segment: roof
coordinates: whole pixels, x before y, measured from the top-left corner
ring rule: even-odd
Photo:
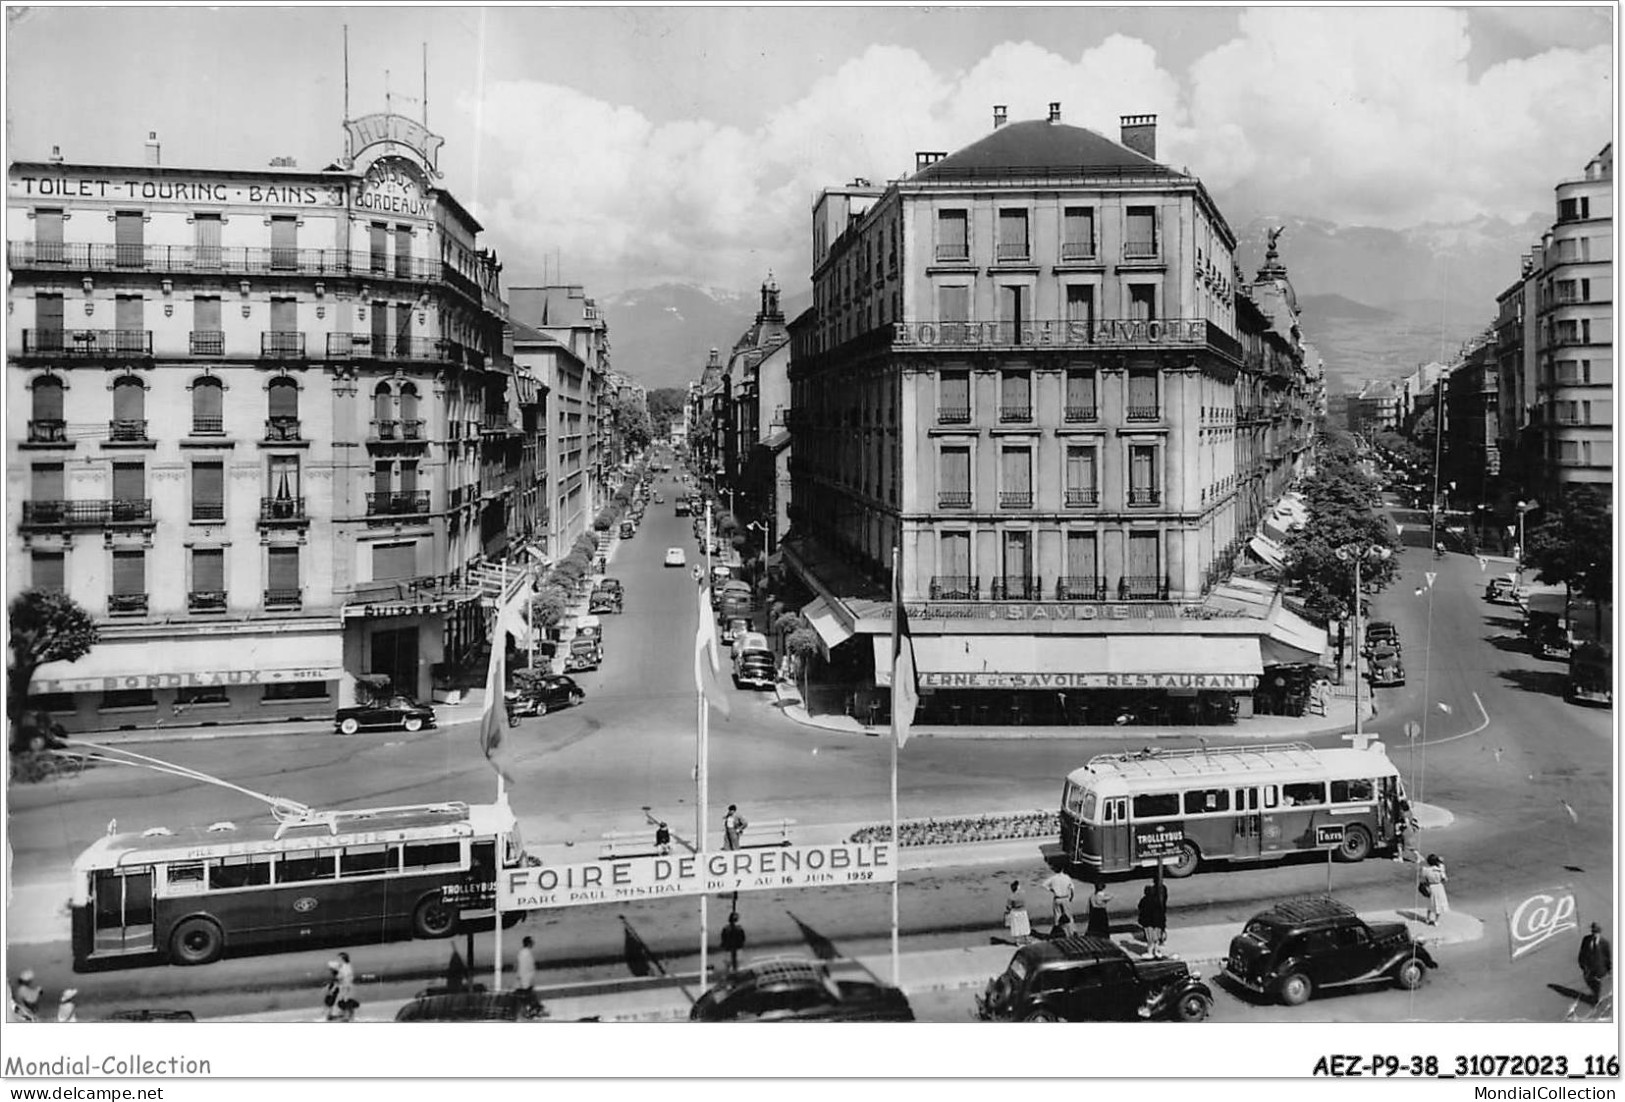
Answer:
[[[1394,775],[1397,771],[1379,744],[1363,751],[1350,748],[1316,749],[1304,742],[1258,746],[1245,745],[1185,750],[1146,749],[1137,752],[1095,755],[1088,764],[1069,773],[1068,781],[1102,791],[1167,791],[1204,778],[1222,779],[1225,784],[1244,776],[1256,776],[1274,783],[1335,777]]]
[[[1358,916],[1352,907],[1326,896],[1288,900],[1278,903],[1269,909],[1254,916],[1255,920],[1261,919],[1284,924],[1300,924],[1319,921],[1340,920]]]
[[[1090,129],[1041,120],[1008,123],[979,140],[915,173],[910,179],[915,182],[1003,175],[1011,172],[1085,174],[1103,169],[1109,174],[1120,174],[1125,170],[1181,178],[1181,174]]]
[[[1095,937],[1084,935],[1070,935],[1066,937],[1032,942],[1018,951],[1034,963],[1057,960],[1120,958],[1127,954],[1109,937]]]

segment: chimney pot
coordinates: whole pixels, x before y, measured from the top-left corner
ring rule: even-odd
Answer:
[[[157,137],[156,131],[150,131],[145,144],[146,156],[145,163],[149,166],[156,166],[160,164],[161,147]]]
[[[1048,122],[1055,123],[1061,121],[1061,103],[1057,101],[1049,103],[1049,109]]]
[[[994,129],[1003,126],[1007,121],[1007,105],[995,105],[993,109],[993,121]]]
[[[63,159],[60,146],[53,144],[49,160],[54,163],[61,163]]]

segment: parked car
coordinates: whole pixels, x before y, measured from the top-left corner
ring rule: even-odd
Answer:
[[[750,686],[755,688],[772,689],[776,682],[776,663],[774,655],[764,635],[754,632],[745,632],[735,637],[733,645],[733,679],[736,687]]]
[[[684,551],[681,547],[671,547],[667,549],[664,559],[664,565],[667,567],[682,567],[686,566],[686,555]]]
[[[678,517],[685,517],[689,516],[691,512],[689,503],[686,498],[678,497],[674,504],[674,515]]]
[[[748,618],[737,616],[723,618],[720,636],[720,640],[723,645],[731,645],[736,638],[751,631],[752,624]]]
[[[1017,949],[1004,973],[992,979],[975,1003],[980,1020],[1031,1021],[1127,1021],[1162,1018],[1199,1023],[1208,1016],[1214,999],[1211,990],[1184,961],[1173,959],[1135,959],[1108,937],[1070,936],[1054,940],[1036,941]]]
[[[505,693],[510,723],[524,716],[544,716],[550,711],[581,704],[585,698],[585,691],[568,675],[544,674],[516,679],[515,685]]]
[[[1385,644],[1374,647],[1368,659],[1368,673],[1370,682],[1373,687],[1379,687],[1405,685],[1406,676],[1399,651]]]
[[[622,613],[622,601],[619,590],[611,590],[600,585],[593,590],[589,602],[589,613],[594,614]]]
[[[612,591],[619,596],[624,596],[624,589],[623,584],[619,579],[611,577],[604,577],[598,583],[601,588]]]
[[[625,539],[633,538],[635,534],[635,526],[633,522],[629,521],[624,521],[620,523],[619,532],[620,538]]]
[[[513,1022],[545,1016],[540,1003],[529,1002],[516,991],[492,992],[480,990],[419,995],[401,1007],[394,1018],[398,1022],[449,1022],[494,1021]]]
[[[101,1020],[123,1022],[196,1022],[195,1012],[181,1009],[144,1008],[129,1008],[114,1011]]]
[[[665,503],[663,494],[657,491],[652,494],[652,501],[657,504]]]
[[[1397,650],[1402,649],[1397,630],[1393,623],[1386,621],[1371,621],[1366,628],[1363,648],[1368,654],[1379,645],[1387,645]]]
[[[1352,908],[1328,897],[1283,902],[1254,916],[1231,942],[1224,970],[1226,976],[1244,988],[1291,1005],[1301,1005],[1317,990],[1389,981],[1411,991],[1423,985],[1427,970],[1438,967],[1425,947],[1413,939],[1405,922],[1366,923]]]
[[[435,713],[432,707],[422,704],[403,695],[396,695],[378,702],[341,708],[336,712],[334,721],[336,731],[345,735],[354,734],[364,728],[401,728],[409,732],[435,726]]]
[[[1485,589],[1485,599],[1491,603],[1517,605],[1522,599],[1527,598],[1529,591],[1528,586],[1518,586],[1514,578],[1498,577],[1490,580]]]
[[[597,669],[602,663],[602,648],[597,637],[577,636],[571,640],[565,659],[565,672]]]
[[[795,958],[772,958],[756,961],[729,976],[703,993],[691,1008],[690,1019],[694,1021],[838,1021],[845,1022],[914,1021],[914,1015],[902,990],[872,981],[834,979],[825,963]]]

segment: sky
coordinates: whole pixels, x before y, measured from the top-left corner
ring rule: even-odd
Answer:
[[[819,190],[862,176],[878,182],[910,174],[916,150],[958,150],[991,130],[993,104],[1008,104],[1012,121],[1041,117],[1059,100],[1064,121],[1116,137],[1120,114],[1157,114],[1159,159],[1200,176],[1234,225],[1254,216],[1293,216],[1394,229],[1495,217],[1518,223],[1551,207],[1554,182],[1576,175],[1615,133],[1614,6],[1471,6],[866,6],[344,6],[8,6],[5,57],[6,154],[13,160],[44,159],[56,144],[70,164],[140,164],[147,131],[159,132],[165,165],[208,168],[261,166],[282,155],[317,170],[341,155],[346,107],[344,29],[348,25],[349,116],[393,108],[444,136],[441,183],[483,223],[510,285],[562,278],[600,297],[672,281],[750,292],[770,269],[791,294],[809,278],[811,205]]]

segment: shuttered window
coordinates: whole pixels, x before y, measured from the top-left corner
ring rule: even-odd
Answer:
[[[1152,579],[1160,577],[1159,548],[1160,537],[1158,532],[1148,532],[1130,531],[1128,539],[1128,574],[1138,578]]]
[[[46,552],[34,551],[31,557],[31,567],[30,584],[32,588],[43,591],[62,592],[65,588],[65,555],[61,552]]]
[[[193,432],[219,433],[223,428],[223,389],[220,381],[211,377],[197,379],[192,389]]]
[[[1026,210],[1000,210],[999,221],[998,257],[1005,260],[1024,259],[1029,256],[1028,231],[1028,219]]]
[[[65,483],[64,466],[60,463],[42,463],[33,465],[31,469],[31,499],[37,501],[58,501],[65,500]]]
[[[1130,486],[1132,491],[1150,491],[1156,488],[1156,459],[1157,449],[1155,445],[1130,445]]]
[[[964,322],[970,320],[970,292],[968,287],[960,285],[938,287],[938,320],[946,322]]]
[[[113,463],[112,491],[115,500],[124,501],[141,500],[146,498],[144,471],[144,464],[138,462],[130,463]]]
[[[1093,287],[1088,285],[1067,285],[1066,290],[1066,320],[1075,322],[1092,323],[1094,314],[1093,297]]]
[[[299,414],[298,395],[298,385],[295,380],[287,378],[279,378],[271,381],[267,389],[268,415],[273,418],[297,419]]]
[[[1096,373],[1092,370],[1069,370],[1066,376],[1065,406],[1070,410],[1094,410],[1097,406],[1096,383]]]
[[[130,550],[113,552],[112,591],[114,595],[137,595],[146,593],[145,578],[145,552],[141,550]]]
[[[1017,447],[1007,446],[1002,449],[1001,462],[1001,493],[1011,495],[1031,497],[1031,449],[1027,447]]]
[[[134,332],[144,329],[144,298],[139,295],[116,295],[115,300],[115,327],[122,332]]]
[[[52,293],[35,295],[35,327],[42,333],[54,334],[55,338],[54,343],[39,345],[43,351],[61,350],[62,346],[61,334],[64,327],[64,300],[62,294]]]
[[[1125,257],[1147,257],[1156,255],[1157,245],[1155,207],[1128,207],[1126,211],[1125,242]]]
[[[941,490],[946,494],[963,495],[967,501],[971,489],[970,478],[970,448],[966,446],[944,446],[941,452]]]
[[[970,402],[969,373],[961,371],[944,371],[940,377],[940,403],[942,407],[950,409],[969,409]]]
[[[63,387],[61,381],[54,376],[44,376],[35,380],[31,389],[31,415],[35,421],[60,421],[63,417]]]
[[[120,211],[115,213],[115,263],[117,267],[138,268],[143,265],[144,224],[144,213],[140,211]]]
[[[1066,448],[1065,486],[1069,493],[1092,494],[1096,487],[1096,449],[1092,446],[1073,445]]]
[[[1094,213],[1092,208],[1082,207],[1068,207],[1064,209],[1063,224],[1063,237],[1062,260],[1084,259],[1094,255]]]
[[[1030,410],[1031,402],[1031,390],[1030,375],[1025,372],[1003,372],[1001,380],[1001,407],[1006,410]]]
[[[1158,376],[1156,371],[1132,370],[1128,374],[1128,405],[1131,410],[1156,410],[1158,406],[1158,397],[1157,388]]]
[[[273,215],[271,219],[271,267],[276,270],[291,270],[297,268],[297,218],[293,216],[281,216]]]
[[[968,212],[963,210],[939,211],[937,222],[938,234],[936,259],[941,260],[967,259],[969,255],[968,226]]]
[[[373,223],[369,226],[370,270],[376,273],[383,273],[387,271],[387,254],[389,233],[387,223]]]
[[[221,267],[222,222],[220,214],[195,214],[194,219],[195,247],[196,252],[195,261],[196,266],[207,269]]]
[[[412,232],[411,227],[402,225],[395,228],[395,247],[396,275],[400,278],[410,278],[412,274],[412,255],[411,242]]]
[[[410,303],[396,304],[395,311],[397,354],[401,356],[411,356],[411,333],[413,308]]]
[[[374,301],[371,306],[370,319],[373,354],[377,356],[385,355],[388,350],[387,346],[389,329],[388,324],[388,304],[380,301]]]
[[[1097,541],[1094,533],[1068,532],[1066,540],[1066,574],[1072,578],[1079,580],[1093,579],[1098,577]]]
[[[416,559],[417,553],[417,542],[373,545],[373,575],[375,581],[411,578],[417,575]]]
[[[939,538],[939,570],[942,575],[952,577],[968,577],[971,573],[970,532],[943,532]]]
[[[416,460],[402,460],[400,466],[399,490],[402,494],[415,492],[418,488],[418,464]]]
[[[223,464],[218,462],[193,463],[192,478],[193,500],[193,520],[218,520],[223,518],[223,495],[224,489]]]
[[[219,548],[195,548],[192,552],[192,592],[221,592],[225,591],[224,570],[224,550]]]
[[[129,421],[142,421],[145,417],[145,391],[139,380],[126,375],[115,382],[113,392],[114,420]]]
[[[60,263],[64,260],[63,237],[63,211],[59,209],[42,209],[35,211],[35,252],[36,260],[41,263]]]
[[[218,333],[222,328],[221,298],[214,296],[196,296],[194,300],[194,329],[201,332]]]
[[[1005,533],[1004,544],[1004,574],[1007,579],[1016,580],[1027,578],[1030,574],[1031,556],[1031,534],[1026,531],[1014,531]]]
[[[293,298],[271,298],[270,303],[270,320],[272,332],[286,334],[298,331],[297,312],[297,301]]]
[[[300,586],[299,552],[297,547],[273,547],[268,549],[267,562],[267,590],[298,590]]]
[[[374,492],[378,494],[390,494],[393,489],[393,463],[389,461],[376,461],[373,477]]]

